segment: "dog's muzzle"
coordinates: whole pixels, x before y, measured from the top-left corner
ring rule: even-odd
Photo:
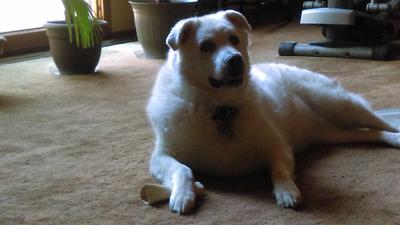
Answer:
[[[219,88],[223,86],[231,86],[235,87],[240,86],[243,82],[244,66],[244,62],[242,56],[239,54],[233,54],[225,59],[225,66],[222,72],[223,72],[223,78],[219,80],[214,78],[209,78],[209,81],[212,87],[217,88]]]
[[[228,79],[218,80],[213,78],[209,78],[209,81],[212,87],[217,88],[219,88],[223,86],[231,86],[236,87],[241,85],[243,81],[243,78],[232,79]]]

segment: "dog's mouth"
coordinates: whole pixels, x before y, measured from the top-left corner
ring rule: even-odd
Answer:
[[[218,80],[213,78],[209,78],[209,82],[213,88],[219,88],[223,86],[233,87],[237,87],[241,85],[243,82],[243,78],[241,77],[232,79],[226,79]]]

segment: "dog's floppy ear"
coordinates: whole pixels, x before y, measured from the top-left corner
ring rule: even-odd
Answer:
[[[173,51],[177,50],[179,46],[183,45],[187,40],[193,31],[194,29],[194,20],[192,19],[186,19],[178,22],[171,30],[168,36],[167,35],[166,43]]]
[[[234,25],[238,27],[242,28],[247,31],[251,31],[252,29],[246,18],[240,13],[236,11],[232,10],[227,10],[225,11],[224,12],[224,17]]]

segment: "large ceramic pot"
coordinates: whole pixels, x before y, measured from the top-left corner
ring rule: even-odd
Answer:
[[[78,47],[74,41],[70,42],[68,28],[65,21],[50,21],[45,24],[46,32],[49,39],[50,52],[57,67],[61,75],[62,74],[83,74],[94,73],[98,64],[100,58],[101,52],[101,41],[97,42],[93,47],[87,48]],[[104,26],[108,23],[105,21],[99,20],[100,26]]]
[[[165,42],[167,36],[174,24],[178,22],[179,20],[193,16],[195,7],[197,0],[180,0],[162,1],[159,3],[155,3],[155,1],[129,0],[134,13],[135,25],[138,39],[142,46],[146,57],[151,58],[165,58],[168,50],[168,47]]]
[[[0,36],[0,55],[2,55],[4,51],[4,47],[7,40],[2,36]]]

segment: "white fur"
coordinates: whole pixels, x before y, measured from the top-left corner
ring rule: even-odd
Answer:
[[[243,174],[261,170],[269,170],[274,187],[273,191],[278,205],[284,207],[293,207],[301,201],[301,195],[294,181],[294,152],[311,144],[319,143],[368,142],[383,142],[395,147],[400,147],[399,135],[394,128],[384,122],[375,115],[363,98],[342,88],[339,83],[319,74],[302,69],[280,64],[269,64],[255,65],[250,68],[247,50],[248,45],[247,34],[250,28],[245,20],[238,12],[227,11],[202,17],[188,19],[180,22],[172,30],[167,42],[175,51],[171,50],[166,63],[159,72],[147,109],[156,137],[155,148],[151,158],[150,169],[153,176],[171,189],[170,209],[179,213],[187,213],[193,208],[195,201],[195,188],[192,170],[217,175],[232,175]],[[238,87],[230,87],[212,88],[208,82],[208,77],[220,78],[224,55],[239,52],[245,61],[244,83]],[[217,130],[217,122],[211,119],[215,108],[224,105],[238,107],[238,112],[232,121],[233,137],[227,137]],[[205,38],[212,38],[218,46],[216,52],[206,53],[198,51],[199,43]],[[236,33],[240,38],[241,43],[237,46],[231,46],[227,40],[228,33]]]

